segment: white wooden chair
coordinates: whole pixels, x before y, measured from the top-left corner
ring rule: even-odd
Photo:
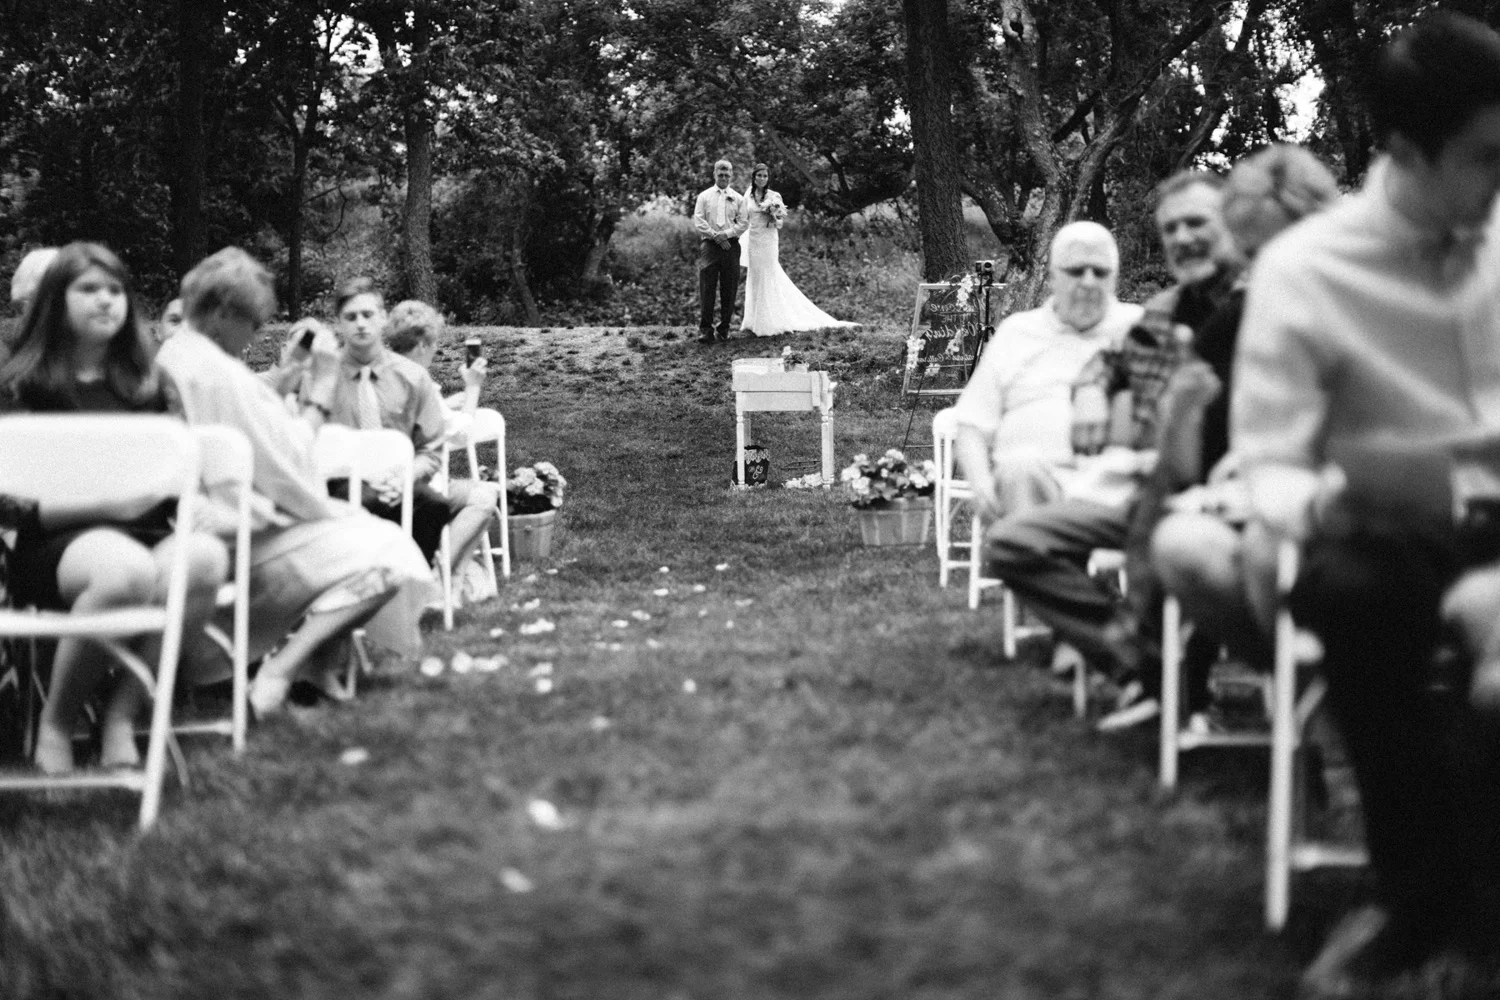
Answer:
[[[169,570],[165,606],[123,608],[75,615],[65,612],[0,610],[0,638],[86,638],[98,643],[141,681],[153,703],[144,767],[137,769],[87,769],[56,776],[28,773],[0,773],[0,790],[31,790],[47,788],[121,788],[140,793],[139,826],[147,830],[158,816],[172,723],[172,703],[181,644],[188,572],[187,534],[193,522],[200,474],[198,440],[182,422],[165,416],[18,415],[0,418],[0,491],[46,503],[60,500],[175,497],[177,543]],[[150,634],[162,636],[155,673],[127,644]]]
[[[467,426],[443,441],[441,460],[445,478],[452,478],[451,453],[455,447],[463,447],[468,459],[470,475],[474,475],[479,467],[477,445],[494,442],[497,448],[496,479],[500,486],[500,499],[497,514],[501,574],[508,579],[511,573],[511,556],[508,533],[508,505],[505,487],[507,462],[504,417],[494,408],[478,408]],[[449,529],[445,527],[442,537],[440,561],[443,567],[442,577],[444,592],[444,620],[446,629],[453,628],[453,604],[451,594],[451,545]],[[495,567],[494,552],[487,528],[480,538],[480,549],[491,587],[498,592],[498,581]]]
[[[1277,584],[1282,600],[1276,616],[1272,722],[1270,790],[1267,817],[1265,917],[1268,928],[1277,931],[1284,926],[1289,913],[1292,873],[1323,867],[1355,867],[1367,864],[1367,853],[1361,847],[1310,840],[1306,831],[1306,763],[1302,749],[1308,724],[1326,693],[1326,682],[1318,675],[1309,679],[1299,696],[1297,690],[1299,669],[1314,664],[1322,655],[1317,638],[1297,628],[1286,601],[1298,574],[1299,551],[1294,542],[1284,542],[1278,554]]]
[[[347,479],[350,502],[359,503],[364,479],[377,477],[395,469],[402,474],[401,526],[409,535],[413,530],[414,448],[411,438],[399,431],[388,429],[357,430],[343,425],[324,424],[319,432],[315,447],[315,458],[320,476],[327,480]],[[344,677],[329,694],[338,699],[351,700],[356,695],[358,676],[371,671],[371,662],[364,644],[364,631],[353,630],[351,654]],[[443,573],[445,604],[451,614],[446,566]]]
[[[219,590],[217,607],[232,609],[232,627],[228,635],[214,621],[205,626],[206,635],[231,659],[231,713],[227,718],[198,720],[174,725],[174,731],[180,735],[213,734],[230,736],[236,756],[245,749],[248,717],[249,605],[251,503],[253,476],[253,453],[250,443],[242,432],[228,426],[200,426],[192,429],[200,444],[202,486],[211,495],[220,494],[223,488],[230,490],[235,506],[234,560],[231,579]]]
[[[951,572],[968,569],[967,595],[969,607],[977,610],[983,590],[1000,588],[1002,600],[1002,639],[1004,655],[1009,659],[1015,657],[1019,640],[1044,630],[1018,625],[1019,614],[1015,597],[1000,579],[983,575],[983,560],[978,548],[982,543],[983,529],[970,484],[957,475],[954,445],[957,435],[957,422],[952,407],[937,411],[933,419],[934,463],[937,475],[934,486],[935,540],[939,562],[939,584],[946,589]],[[954,525],[959,510],[966,502],[970,508],[970,531],[967,539],[954,538]]]
[[[1204,747],[1236,748],[1270,746],[1271,733],[1250,731],[1226,732],[1197,731],[1184,726],[1180,717],[1184,690],[1184,679],[1181,668],[1185,645],[1185,624],[1182,619],[1180,603],[1174,595],[1168,595],[1164,601],[1162,640],[1162,690],[1159,749],[1159,783],[1165,789],[1175,789],[1178,779],[1181,754]],[[1262,678],[1260,686],[1267,705],[1267,715],[1271,713],[1274,684],[1271,677]]]

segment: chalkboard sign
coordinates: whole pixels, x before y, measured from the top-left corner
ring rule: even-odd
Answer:
[[[971,288],[965,297],[957,283],[923,283],[918,286],[912,322],[908,338],[902,397],[956,396],[966,383],[986,337],[985,321],[994,324],[1002,314],[1000,300],[1004,285],[998,284]]]

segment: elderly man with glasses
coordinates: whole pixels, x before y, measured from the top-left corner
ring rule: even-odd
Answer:
[[[1063,497],[1067,480],[1075,474],[1071,432],[1073,421],[1071,389],[1089,361],[1104,348],[1118,346],[1127,331],[1143,317],[1142,307],[1117,301],[1115,287],[1119,259],[1115,240],[1107,229],[1093,222],[1076,222],[1063,227],[1054,238],[1048,260],[1052,296],[1038,308],[1010,315],[999,326],[955,406],[958,428],[954,451],[986,520],[993,521]]]

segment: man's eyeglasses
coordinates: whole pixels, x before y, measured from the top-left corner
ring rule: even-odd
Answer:
[[[1086,272],[1098,279],[1105,279],[1113,273],[1111,269],[1092,265],[1081,265],[1062,268],[1062,272],[1073,278],[1082,278]]]

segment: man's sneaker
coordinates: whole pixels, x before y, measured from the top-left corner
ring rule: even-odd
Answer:
[[[1096,724],[1096,730],[1100,732],[1117,732],[1143,724],[1157,718],[1161,711],[1160,701],[1155,697],[1146,696],[1142,685],[1137,681],[1132,681],[1123,688],[1116,709],[1102,717]]]
[[[1053,674],[1062,677],[1071,677],[1077,669],[1085,665],[1085,660],[1081,652],[1068,643],[1058,642],[1054,649],[1050,669]]]
[[[1380,906],[1368,905],[1348,914],[1329,935],[1322,950],[1301,977],[1300,994],[1306,1000],[1344,1000],[1369,996],[1382,983],[1418,966],[1432,952],[1421,939]]]

